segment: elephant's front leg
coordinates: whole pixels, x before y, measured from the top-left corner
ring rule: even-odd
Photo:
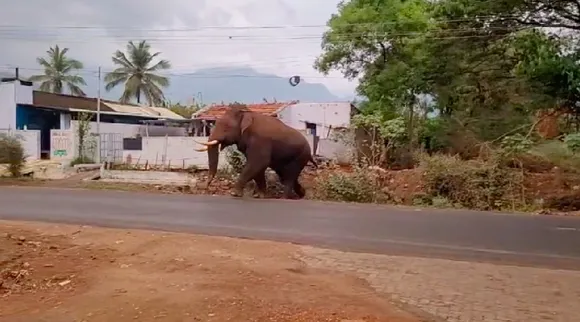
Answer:
[[[268,165],[263,165],[259,163],[246,162],[246,163],[242,171],[237,180],[231,193],[232,196],[239,197],[243,197],[243,190],[248,181],[253,179],[256,180],[256,185],[259,187],[261,186],[260,178],[256,179],[256,177],[260,177],[260,174],[263,181],[265,187],[265,171]]]

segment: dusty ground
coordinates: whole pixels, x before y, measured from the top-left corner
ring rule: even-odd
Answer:
[[[379,296],[364,282],[351,276],[308,267],[297,259],[300,254],[298,248],[289,244],[144,231],[132,231],[73,226],[7,222],[0,221],[0,322],[61,321],[335,321],[372,321],[415,322],[420,320],[400,310]]]

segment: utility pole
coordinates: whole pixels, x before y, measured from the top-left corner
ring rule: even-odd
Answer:
[[[97,101],[97,113],[96,118],[97,140],[97,149],[98,147],[97,155],[98,159],[97,162],[101,164],[101,144],[100,127],[100,123],[101,101],[101,68],[99,65],[98,70],[98,80]]]

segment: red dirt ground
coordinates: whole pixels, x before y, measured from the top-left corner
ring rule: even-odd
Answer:
[[[56,321],[119,321],[273,321],[312,322],[316,321],[419,322],[420,319],[400,310],[378,295],[364,281],[342,274],[310,268],[295,258],[299,253],[299,247],[287,244],[136,230],[123,230],[73,226],[0,221],[0,322]]]

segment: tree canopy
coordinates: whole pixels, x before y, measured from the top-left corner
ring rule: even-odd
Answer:
[[[157,72],[171,68],[169,60],[155,60],[161,53],[159,52],[151,53],[151,46],[144,40],[136,44],[132,41],[129,41],[126,48],[126,54],[118,49],[113,55],[112,60],[114,64],[120,66],[105,76],[106,85],[105,89],[109,91],[120,84],[124,84],[124,91],[119,102],[126,103],[135,98],[138,104],[144,96],[149,105],[160,106],[164,105],[165,99],[163,88],[169,87],[169,78],[158,75]]]
[[[315,67],[324,74],[336,69],[348,78],[359,78],[358,92],[363,98],[362,109],[366,114],[379,115],[385,120],[404,117],[408,129],[406,140],[411,144],[428,135],[443,145],[448,145],[450,139],[464,139],[464,145],[472,145],[473,141],[494,141],[509,132],[526,132],[525,125],[531,125],[538,110],[554,109],[573,114],[576,121],[580,111],[577,106],[580,82],[577,33],[580,28],[580,5],[575,1],[524,0],[490,1],[464,0],[443,0],[435,2],[424,0],[353,0],[339,4],[338,13],[330,18],[327,24],[329,29],[324,35],[322,45],[323,52],[315,62]]]
[[[83,64],[79,61],[67,56],[69,49],[65,48],[61,49],[57,44],[47,51],[47,57],[40,57],[36,59],[38,63],[44,70],[43,74],[31,76],[29,80],[33,82],[40,82],[40,90],[60,94],[65,93],[65,87],[71,95],[80,96],[87,96],[81,87],[87,85],[83,77],[75,73],[83,68]]]

